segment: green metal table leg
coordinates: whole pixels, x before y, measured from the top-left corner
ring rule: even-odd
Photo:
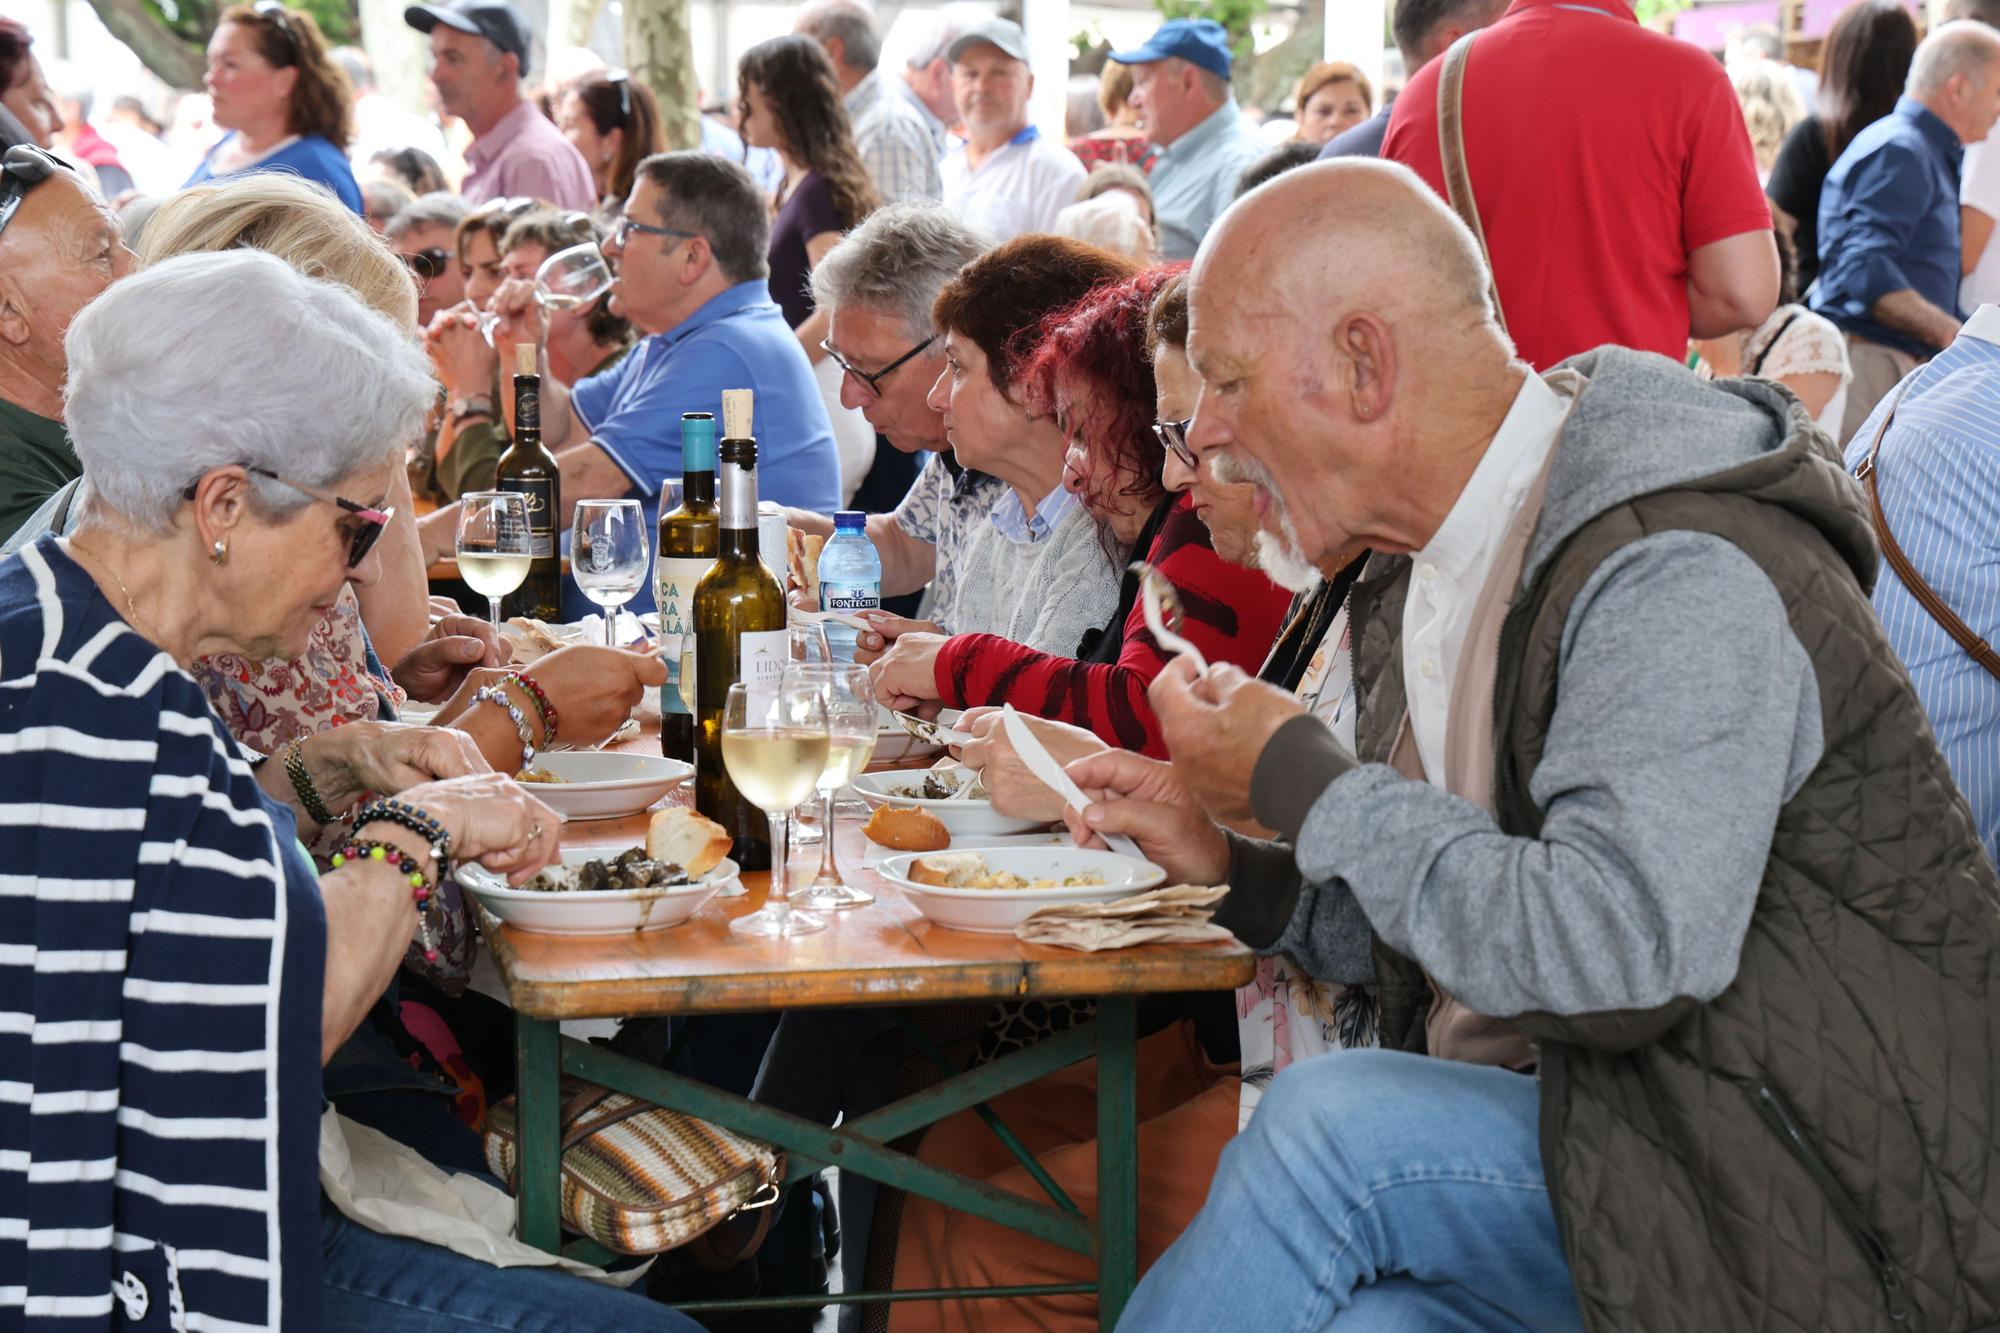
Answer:
[[[1105,997],[1100,1003],[1097,1022],[1098,1196],[1099,1329],[1104,1333],[1115,1328],[1137,1282],[1136,1002],[1131,996]]]
[[[519,1156],[517,1207],[519,1237],[525,1242],[545,1251],[557,1252],[560,1242],[559,1120],[560,1094],[559,1024],[517,1015],[517,1149]]]

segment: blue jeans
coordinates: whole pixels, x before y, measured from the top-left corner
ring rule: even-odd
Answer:
[[[500,1329],[521,1333],[639,1333],[702,1333],[700,1324],[645,1297],[550,1268],[498,1268],[416,1240],[379,1234],[349,1220],[322,1197],[325,1306],[324,1327],[328,1333],[466,1333],[470,1330]]]
[[[1538,1094],[1534,1079],[1498,1069],[1373,1050],[1337,1052],[1290,1067],[1269,1086],[1248,1128],[1223,1152],[1206,1204],[1186,1231],[1151,1270],[1121,1320],[1122,1330],[1246,1328],[1275,1333],[1332,1326],[1378,1333],[1581,1329],[1581,1320],[1546,1189],[1538,1144]]]

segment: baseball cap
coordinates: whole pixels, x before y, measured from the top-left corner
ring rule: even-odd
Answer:
[[[447,0],[447,3],[411,5],[404,12],[406,24],[420,32],[428,33],[441,23],[455,30],[487,39],[502,51],[516,55],[522,77],[529,72],[530,28],[522,13],[505,0]]]
[[[1226,80],[1231,75],[1232,57],[1228,35],[1222,25],[1211,19],[1172,19],[1163,23],[1143,46],[1128,50],[1110,52],[1108,59],[1123,64],[1147,63],[1177,57]]]
[[[978,44],[990,44],[1011,58],[1025,62],[1029,59],[1025,35],[1019,24],[1007,19],[991,19],[965,31],[947,49],[947,59],[957,62],[969,48]]]

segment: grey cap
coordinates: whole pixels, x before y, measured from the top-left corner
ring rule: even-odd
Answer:
[[[441,23],[458,31],[485,38],[504,53],[514,54],[519,62],[520,74],[524,77],[528,74],[531,31],[525,16],[506,0],[442,0],[442,3],[414,4],[405,9],[406,24],[420,32],[428,33]]]
[[[1025,62],[1030,59],[1024,33],[1020,25],[1010,20],[996,18],[988,20],[962,33],[947,49],[947,58],[955,64],[973,45],[984,44],[992,45],[1011,58]]]

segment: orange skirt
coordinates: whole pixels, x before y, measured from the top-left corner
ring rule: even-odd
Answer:
[[[1204,1202],[1220,1153],[1237,1130],[1239,1089],[1235,1068],[1209,1064],[1189,1023],[1181,1022],[1140,1041],[1137,1054],[1138,1168],[1138,1251],[1142,1274],[1177,1239]],[[895,1273],[896,1289],[1083,1282],[1095,1276],[1095,1260],[912,1195],[903,1211]],[[1094,1220],[1097,1208],[1096,1063],[1090,1060],[993,1099],[990,1105],[1084,1213]],[[899,1303],[890,1307],[891,1333],[999,1333],[1004,1330],[1095,1330],[1098,1308],[1094,1295]],[[921,1145],[920,1159],[1041,1202],[1043,1191],[974,1113],[965,1111],[934,1126]]]

